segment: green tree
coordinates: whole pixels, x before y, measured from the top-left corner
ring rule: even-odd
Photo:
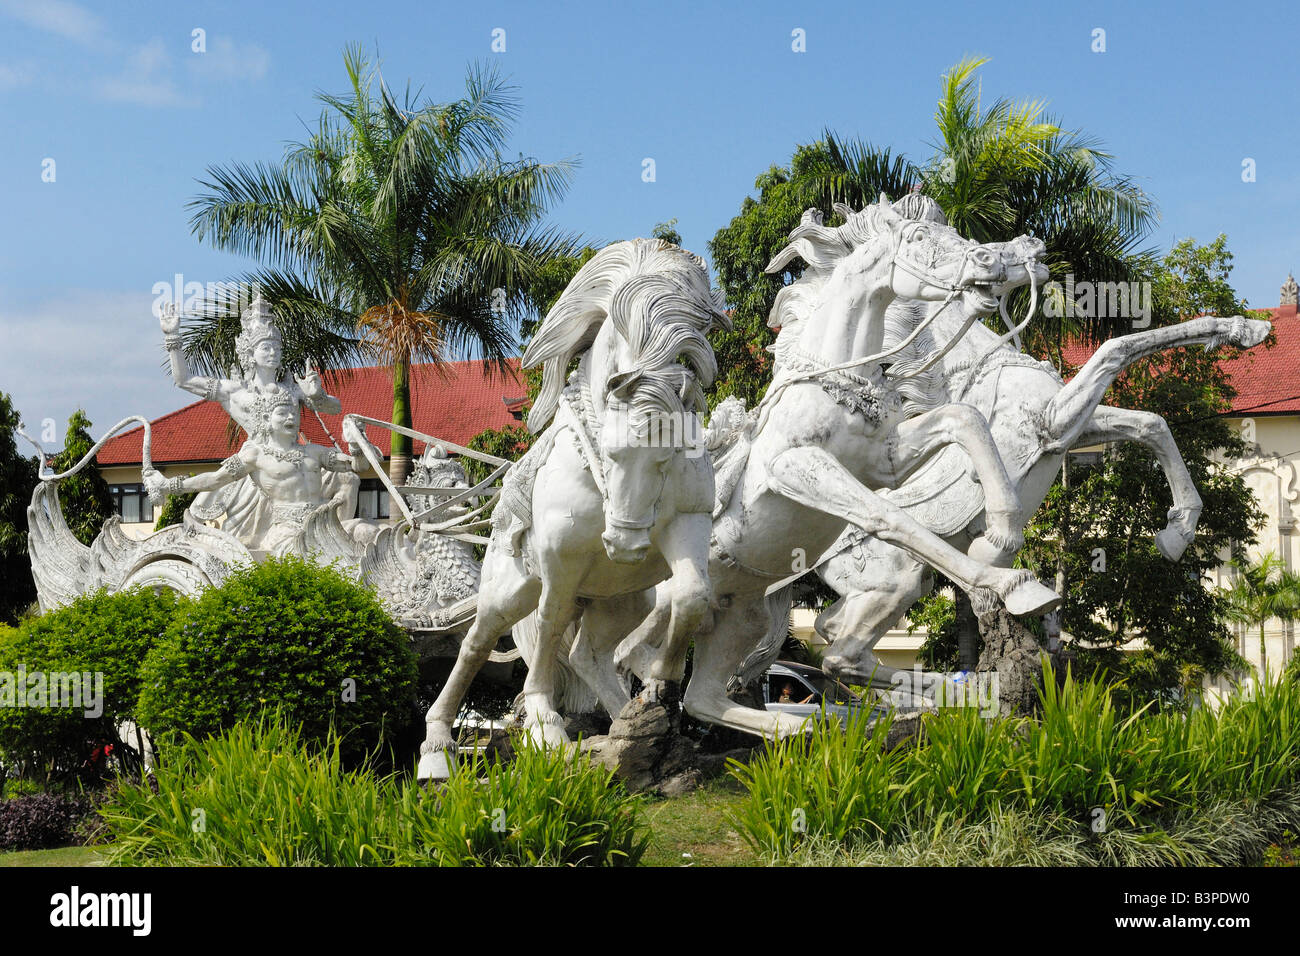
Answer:
[[[169,494],[159,511],[154,530],[158,531],[168,526],[182,523],[184,512],[199,495],[195,493]]]
[[[765,350],[776,336],[765,324],[778,290],[802,274],[796,262],[772,277],[763,271],[808,207],[819,209],[829,224],[843,221],[832,209],[836,202],[859,208],[885,195],[894,200],[915,189],[933,197],[959,232],[979,242],[1007,241],[1030,232],[1044,241],[1051,278],[1063,280],[1068,273],[1092,281],[1131,281],[1150,267],[1149,254],[1137,250],[1156,220],[1155,204],[1130,180],[1112,173],[1112,158],[1094,140],[1043,117],[1041,103],[1000,100],[984,107],[976,74],[984,59],[965,59],[945,73],[935,119],[938,136],[932,156],[921,164],[865,141],[847,140],[827,129],[817,143],[797,147],[788,166],[774,166],[756,180],[759,198],[745,197],[740,212],[710,243],[710,252],[733,317],[733,331],[717,340],[720,372],[711,401],[735,394],[752,406],[764,392],[771,375],[771,357]],[[1063,344],[1072,333],[1100,337],[1115,329],[1113,321],[1071,322],[1068,310],[1042,308],[1023,337],[1030,352],[1060,361]],[[1009,305],[1018,316],[1028,304],[1021,289]]]
[[[1294,621],[1300,618],[1300,575],[1288,569],[1275,553],[1264,554],[1258,562],[1234,561],[1233,566],[1237,574],[1230,587],[1221,591],[1228,603],[1227,616],[1229,620],[1249,626],[1258,626],[1261,669],[1261,676],[1267,674],[1268,667],[1264,625],[1270,620]]]
[[[248,278],[296,328],[292,344],[325,366],[359,354],[376,355],[392,368],[394,424],[411,427],[410,364],[468,355],[502,363],[515,350],[514,323],[524,311],[531,285],[552,258],[573,253],[573,239],[541,224],[547,207],[566,192],[575,162],[542,163],[526,158],[503,160],[502,151],[519,106],[514,91],[494,70],[472,68],[466,78],[466,97],[444,105],[425,102],[409,89],[399,101],[357,48],[343,56],[350,87],[345,95],[318,94],[325,107],[316,130],[306,141],[289,146],[282,167],[238,164],[208,169],[204,193],[191,202],[193,233],[217,247],[258,257],[264,269]],[[227,313],[208,316],[187,334],[186,350],[202,367],[223,368],[229,363],[237,321]],[[411,440],[394,433],[391,470],[400,484],[410,469]]]
[[[1225,347],[1212,354],[1195,347],[1164,352],[1133,364],[1116,381],[1106,396],[1107,404],[1155,412],[1167,420],[1204,503],[1196,538],[1178,563],[1167,561],[1154,547],[1153,536],[1164,527],[1173,500],[1163,475],[1147,450],[1131,443],[1109,446],[1098,466],[1070,462],[1026,531],[1025,563],[1040,569],[1063,568],[1062,627],[1075,637],[1081,663],[1127,677],[1135,695],[1166,695],[1199,683],[1202,677],[1232,670],[1238,663],[1226,624],[1231,609],[1226,597],[1205,586],[1205,577],[1221,564],[1222,553],[1241,560],[1262,518],[1252,493],[1229,463],[1249,451],[1226,417],[1236,393],[1221,360],[1238,353]],[[1202,314],[1231,315],[1245,309],[1228,282],[1232,259],[1222,236],[1204,247],[1189,239],[1175,246],[1152,274],[1153,326],[1169,325]],[[1146,649],[1120,653],[1141,637]]]
[[[31,572],[27,548],[27,507],[38,479],[36,459],[22,456],[18,451],[15,430],[20,424],[20,417],[8,394],[0,391],[0,624],[14,623],[36,598],[36,591]]]
[[[80,472],[59,482],[58,495],[65,520],[73,535],[83,544],[90,545],[107,519],[115,513],[113,502],[108,486],[98,469],[96,461],[92,459]],[[54,472],[59,473],[72,469],[95,445],[90,435],[92,424],[83,410],[79,409],[69,418],[63,450],[51,458],[50,466]]]

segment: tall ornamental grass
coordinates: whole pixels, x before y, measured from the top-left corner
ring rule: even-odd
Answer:
[[[549,865],[634,865],[644,852],[648,838],[640,816],[641,802],[586,756],[523,746],[511,765],[468,759],[442,788],[426,788],[399,775],[380,775],[370,764],[347,770],[337,735],[331,734],[324,749],[278,718],[264,716],[255,721],[242,721],[213,738],[187,738],[164,753],[150,783],[119,785],[102,809],[114,865],[331,866],[544,864]]]
[[[1300,795],[1300,684],[1289,680],[1265,682],[1250,699],[1236,697],[1215,710],[1120,713],[1108,687],[1096,680],[1078,681],[1068,674],[1060,687],[1048,677],[1038,718],[982,718],[974,708],[958,708],[924,716],[916,745],[887,749],[888,718],[873,725],[865,713],[847,722],[842,733],[835,725],[819,726],[806,737],[777,742],[747,766],[735,764],[731,771],[749,791],[733,822],[751,846],[769,857],[785,859],[796,853],[850,852],[865,845],[925,847],[954,844],[943,835],[962,833],[968,842],[997,834],[1049,832],[1077,837],[1110,862],[1130,860],[1145,845],[1152,850],[1168,837],[1167,826],[1194,836],[1212,806],[1276,807],[1280,826]],[[1163,858],[1202,859],[1194,852],[1165,848]],[[1229,847],[1234,838],[1216,830],[1218,844]],[[1250,814],[1243,810],[1229,817],[1243,822]],[[1122,849],[1124,833],[1134,846]]]

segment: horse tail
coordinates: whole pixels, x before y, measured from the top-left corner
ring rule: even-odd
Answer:
[[[768,626],[762,639],[755,650],[747,656],[728,682],[726,691],[733,693],[747,687],[779,657],[780,651],[789,633],[790,613],[792,605],[793,582],[765,597],[765,606],[768,616]]]

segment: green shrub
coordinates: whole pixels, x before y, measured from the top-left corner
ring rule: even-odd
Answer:
[[[203,740],[190,737],[159,755],[154,786],[125,784],[115,789],[100,811],[110,838],[111,863],[143,865],[312,865],[333,866],[545,864],[634,865],[647,845],[638,816],[641,803],[586,758],[522,748],[513,766],[468,761],[440,791],[428,790],[394,775],[380,776],[369,764],[351,771],[344,769],[337,735],[331,735],[324,748],[309,743],[277,717],[264,716]]]
[[[331,725],[341,734],[343,758],[352,763],[391,739],[412,719],[417,672],[415,655],[408,635],[394,623],[375,595],[337,571],[293,556],[249,566],[180,608],[166,634],[145,660],[139,708],[141,722],[163,743],[181,733],[202,736],[215,734],[268,708],[281,708],[309,741],[325,744]]]
[[[119,757],[126,754],[116,730],[121,721],[133,718],[140,689],[140,669],[147,653],[168,627],[179,601],[172,592],[135,589],[113,595],[103,591],[79,598],[70,605],[30,619],[0,635],[0,672],[9,677],[0,679],[0,712],[0,758],[50,782],[76,776],[96,745],[112,744]],[[32,702],[30,679],[37,673],[42,674],[49,695],[63,682],[51,679],[54,674],[92,674],[89,686],[81,682],[81,706],[10,707],[20,691]],[[86,690],[92,699],[102,689],[102,710],[98,715],[88,714]],[[26,674],[25,687],[17,687],[20,667]],[[16,696],[12,702],[6,697],[9,690]]]

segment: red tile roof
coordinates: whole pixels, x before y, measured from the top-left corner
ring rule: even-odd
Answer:
[[[492,370],[485,374],[482,362],[468,361],[412,366],[411,385],[414,429],[463,446],[482,429],[499,428],[519,423],[505,402],[523,396],[525,389],[521,379],[516,379],[518,360],[511,360],[512,375]],[[234,453],[244,438],[242,431],[233,443],[228,440],[229,417],[218,403],[201,400],[153,421],[151,457],[155,463],[206,461],[219,461]],[[344,413],[355,413],[385,421],[391,420],[392,392],[390,369],[383,367],[366,367],[325,374],[326,391],[340,399]],[[137,428],[114,437],[101,448],[96,459],[100,466],[140,464],[143,429]],[[315,413],[304,408],[301,421],[302,434],[308,442],[331,445]],[[366,435],[388,456],[392,432],[370,425]],[[341,415],[320,415],[333,438],[341,443]]]
[[[1261,345],[1222,362],[1222,367],[1227,370],[1238,393],[1233,402],[1233,413],[1257,415],[1300,413],[1300,318],[1293,307],[1275,307],[1256,310],[1270,314],[1277,343],[1271,349]],[[1065,360],[1080,367],[1095,351],[1096,347],[1075,343],[1065,348]]]

